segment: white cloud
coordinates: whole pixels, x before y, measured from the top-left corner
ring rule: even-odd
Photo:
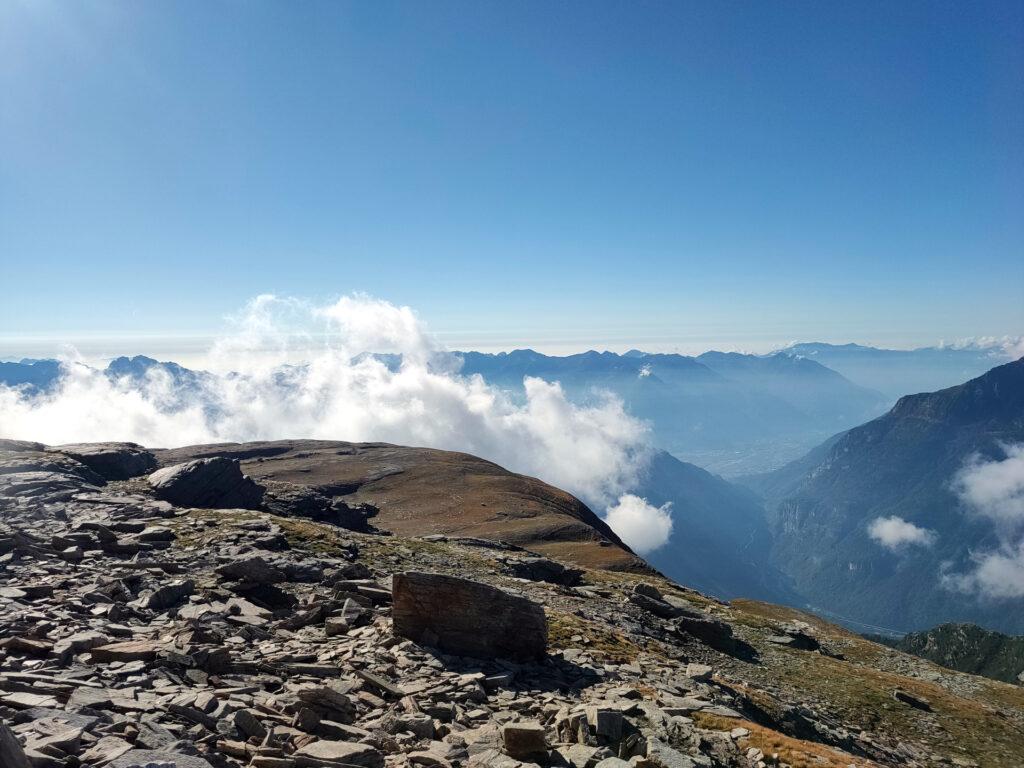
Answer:
[[[1015,546],[1009,545],[999,549],[978,554],[973,557],[974,568],[966,573],[943,574],[943,583],[952,588],[990,598],[1017,598],[1024,597],[1024,541]]]
[[[1014,360],[1024,356],[1024,336],[1015,336],[1005,335],[1003,336],[977,336],[958,339],[952,342],[942,341],[938,344],[939,348],[944,348],[987,351]]]
[[[1008,339],[1002,346],[1004,353],[1009,357],[1014,360],[1024,357],[1024,336],[1020,336],[1015,339]]]
[[[934,542],[936,537],[934,531],[916,525],[897,516],[878,517],[871,521],[868,527],[868,533],[870,537],[882,546],[892,551],[899,551],[909,546],[931,546]]]
[[[671,515],[671,502],[656,508],[645,499],[629,493],[621,496],[616,504],[607,510],[605,520],[617,535],[632,549],[639,554],[644,555],[666,545],[673,529],[673,521]]]
[[[975,454],[954,478],[953,489],[973,513],[991,519],[1000,531],[1013,535],[1024,523],[1024,444],[1004,446],[1004,460],[985,461]]]
[[[977,456],[972,457],[955,477],[952,487],[971,514],[990,520],[994,525],[999,541],[997,549],[972,554],[973,568],[965,574],[947,573],[942,579],[948,586],[992,598],[1024,597],[1024,444],[1003,446],[1004,459],[987,461]]]
[[[0,436],[54,443],[127,439],[154,447],[170,447],[207,442],[299,438],[389,442],[469,452],[569,490],[600,509],[633,488],[649,454],[646,425],[627,414],[621,402],[610,396],[587,408],[569,403],[559,384],[526,378],[524,402],[516,403],[478,377],[457,375],[458,361],[433,339],[411,309],[357,294],[323,307],[271,296],[256,297],[236,319],[238,332],[214,344],[202,367],[219,373],[205,377],[185,393],[162,371],[154,371],[140,384],[131,380],[111,381],[103,373],[79,364],[67,363],[65,376],[54,392],[35,398],[0,385]],[[305,349],[319,348],[303,365],[282,366],[297,342]],[[362,352],[401,352],[401,365],[393,368]]]

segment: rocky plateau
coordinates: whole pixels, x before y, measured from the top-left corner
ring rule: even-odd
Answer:
[[[129,443],[56,446],[0,439],[0,767],[5,768],[535,768],[657,768],[794,766],[1008,766],[1024,764],[1024,689],[947,669],[872,642],[799,611],[742,599],[727,604],[667,580],[632,553],[592,511],[567,493],[468,455],[387,445],[295,441],[150,450]]]

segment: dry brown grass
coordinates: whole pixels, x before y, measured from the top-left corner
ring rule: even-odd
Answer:
[[[852,765],[858,768],[877,768],[878,764],[869,760],[852,756],[840,750],[821,744],[797,739],[749,721],[732,719],[700,712],[696,712],[693,716],[695,722],[699,727],[711,730],[728,731],[738,727],[743,727],[750,731],[749,735],[739,739],[737,743],[744,750],[753,747],[759,749],[767,756],[778,755],[778,760],[795,768],[847,768]]]
[[[837,626],[797,610],[751,601],[734,601],[732,620],[755,631],[748,633],[765,656],[765,677],[756,668],[748,671],[759,685],[781,686],[823,706],[846,722],[899,741],[912,734],[912,741],[940,754],[970,757],[980,765],[1001,768],[1012,765],[1024,765],[1024,734],[1019,713],[1024,712],[1024,689],[940,669],[926,661],[901,655]],[[762,640],[777,621],[804,620],[814,627],[819,638],[844,654],[844,660],[809,652],[772,646]],[[933,712],[923,712],[894,700],[893,691],[898,688],[929,701]],[[772,701],[754,701],[770,713]],[[927,678],[933,671],[943,675],[937,682]],[[919,676],[907,675],[907,670],[917,670]],[[1012,714],[1000,713],[999,708],[1006,707]]]

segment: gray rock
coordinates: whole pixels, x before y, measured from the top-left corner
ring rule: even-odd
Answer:
[[[75,654],[109,643],[110,639],[106,635],[93,631],[86,631],[77,633],[57,641],[53,647],[53,653],[57,656],[61,663],[66,663]]]
[[[644,592],[640,591],[634,591],[628,595],[628,600],[635,605],[661,618],[668,619],[678,617],[682,612],[680,609],[659,598],[655,598]],[[638,587],[650,585],[639,584]]]
[[[318,766],[324,763],[352,766],[360,766],[364,768],[383,768],[384,762],[383,754],[370,745],[349,742],[320,740],[308,744],[297,750],[294,757],[297,766]]]
[[[711,647],[728,653],[735,645],[732,628],[728,623],[708,614],[702,614],[692,615],[688,613],[675,618],[674,624],[676,631],[690,635],[696,638]]]
[[[250,478],[242,474],[238,460],[223,457],[194,460],[162,469],[150,474],[148,481],[158,497],[179,506],[210,508],[235,508],[258,509],[262,501],[263,489]]]
[[[195,589],[194,581],[189,580],[180,580],[160,587],[144,599],[144,606],[149,609],[160,610],[165,610],[178,604],[186,597],[194,593]]]
[[[93,648],[90,653],[93,661],[100,663],[142,661],[151,661],[156,658],[157,651],[164,647],[161,643],[149,640],[134,640],[105,645]]]
[[[0,765],[4,768],[31,768],[31,764],[22,747],[11,729],[4,723],[0,721]]]
[[[695,768],[696,764],[693,759],[668,746],[656,738],[648,738],[646,756],[648,762],[657,768]]]
[[[108,764],[108,768],[135,768],[139,766],[145,767],[152,764],[166,766],[173,768],[212,768],[211,764],[203,758],[170,751],[134,749],[118,757]]]
[[[654,586],[646,582],[639,582],[633,587],[633,592],[656,600],[664,600],[662,593]]]
[[[893,698],[916,709],[930,712],[932,709],[929,701],[923,697],[917,696],[901,689],[895,689],[893,692]]]
[[[41,452],[47,449],[45,445],[37,442],[0,438],[0,451],[13,452]]]
[[[482,583],[445,575],[415,572],[394,575],[392,592],[394,630],[396,634],[450,653],[479,658],[501,657],[520,660],[539,659],[545,655],[547,643],[547,625],[543,608],[534,602]]]
[[[686,665],[685,674],[691,678],[702,682],[706,682],[710,680],[713,674],[713,669],[710,665],[695,663],[690,663]]]
[[[131,751],[133,747],[130,743],[116,736],[107,736],[101,738],[81,755],[81,759],[87,765],[104,765]]]
[[[157,462],[153,454],[135,443],[88,443],[63,445],[48,449],[71,457],[80,462],[108,481],[123,480],[142,475],[156,468]]]
[[[255,584],[276,584],[285,580],[285,574],[279,569],[270,564],[260,556],[254,556],[233,561],[215,569],[218,574],[232,580]]]
[[[580,583],[583,571],[577,568],[570,568],[556,561],[541,557],[526,557],[506,560],[506,570],[513,576],[534,581],[541,581],[568,586],[575,586]]]
[[[623,716],[621,710],[615,707],[596,705],[589,705],[585,710],[591,732],[608,742],[616,743],[622,738],[623,730]]]

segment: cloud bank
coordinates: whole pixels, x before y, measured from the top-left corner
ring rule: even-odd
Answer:
[[[997,549],[972,554],[973,568],[965,573],[944,575],[944,579],[948,586],[990,598],[1024,598],[1024,444],[1003,446],[1004,458],[991,461],[984,460],[977,456],[973,457],[956,476],[953,486],[969,513],[990,520],[993,524],[999,540]]]
[[[1018,359],[1024,355],[1024,336],[1017,336],[1005,335],[1003,336],[986,336],[962,338],[952,342],[943,341],[938,344],[939,348],[968,349],[983,351],[989,351],[997,355],[1001,355],[1012,360]]]
[[[671,503],[656,507],[648,503],[646,499],[630,494],[623,494],[616,504],[608,509],[605,518],[609,525],[629,547],[639,554],[645,555],[665,545],[669,540],[673,527],[673,521],[671,515]]]
[[[934,543],[936,536],[933,530],[920,527],[898,516],[878,517],[871,521],[868,527],[868,533],[871,538],[885,548],[895,552],[901,551],[910,546],[930,546]]]
[[[600,510],[634,488],[649,454],[646,425],[628,414],[619,400],[609,396],[589,408],[570,403],[560,385],[531,377],[524,381],[525,399],[516,403],[478,377],[458,375],[459,359],[437,344],[412,309],[357,294],[324,306],[271,296],[256,297],[235,320],[237,331],[213,344],[204,367],[217,372],[182,379],[156,367],[141,377],[110,378],[101,371],[67,360],[63,377],[54,391],[35,397],[0,385],[0,436],[54,443],[125,439],[150,446],[169,447],[207,442],[307,438],[359,441],[380,441],[469,452],[569,490]],[[316,349],[302,365],[286,365],[290,349],[300,342],[303,349]],[[400,353],[401,358],[384,359],[367,353]]]

